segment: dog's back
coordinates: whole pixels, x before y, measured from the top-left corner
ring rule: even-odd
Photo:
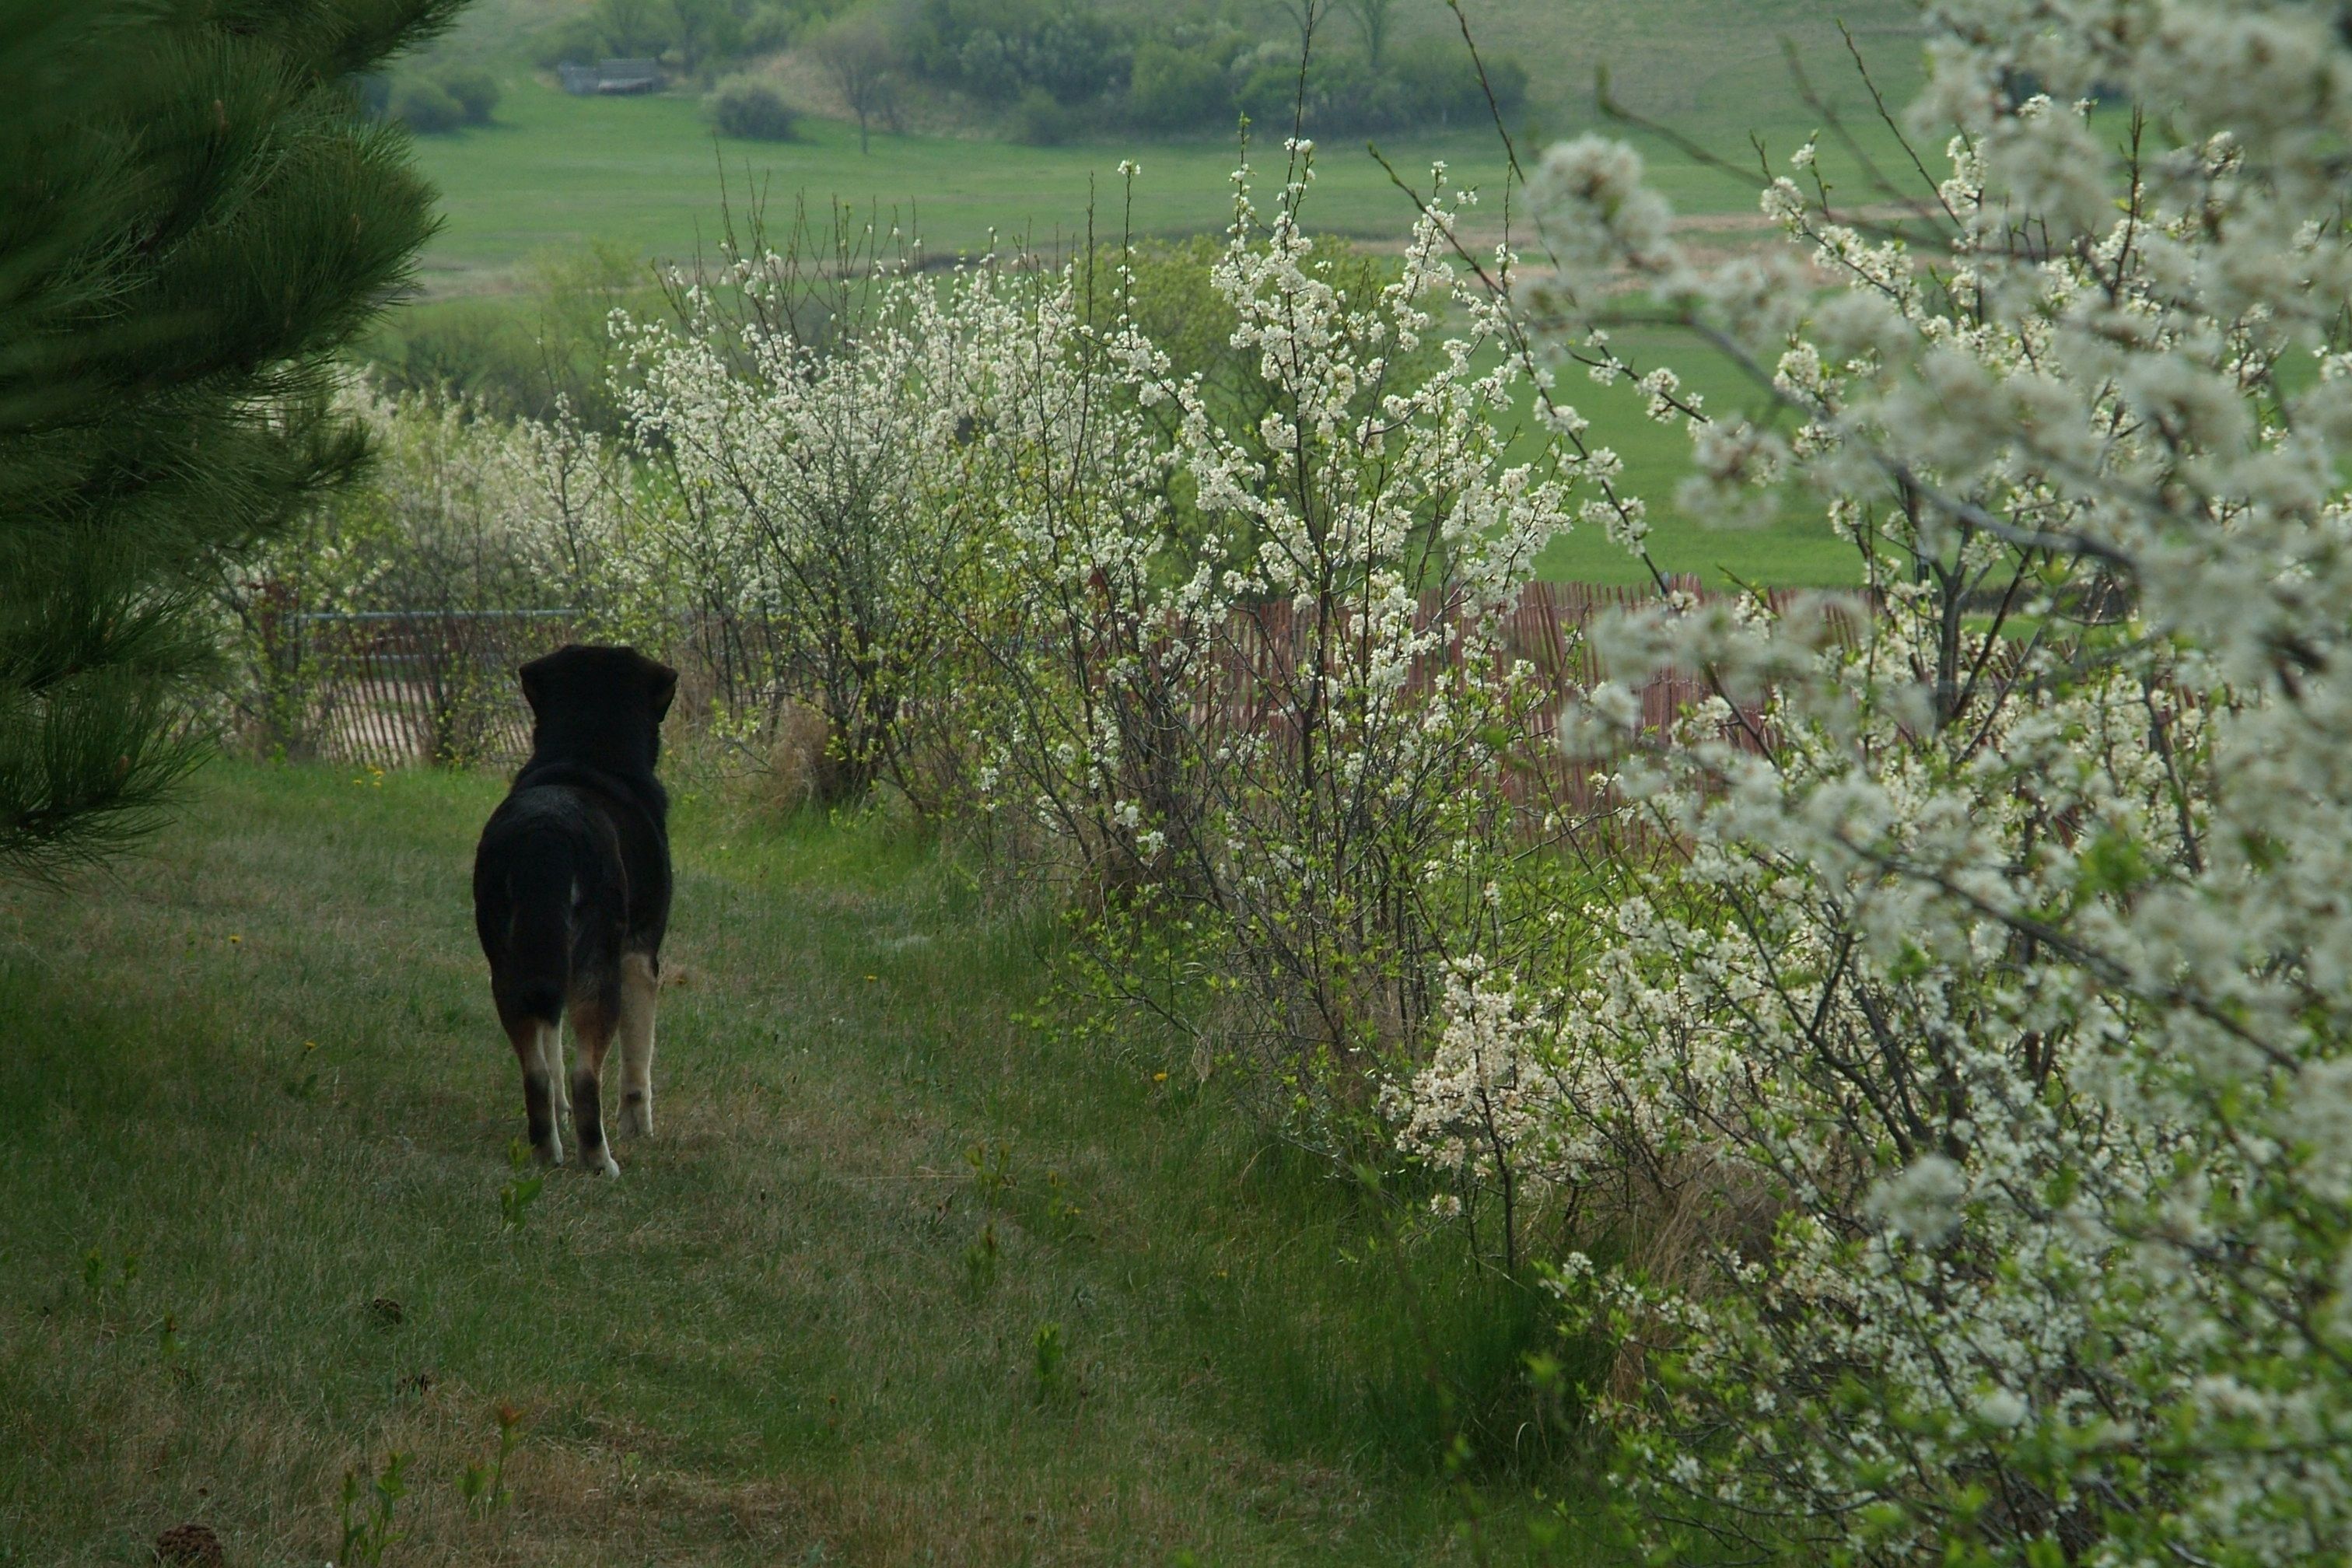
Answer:
[[[557,784],[520,788],[502,803],[486,826],[477,852],[473,887],[478,933],[491,970],[493,996],[502,1020],[523,1019],[553,1026],[573,1002],[591,999],[575,992],[575,979],[587,990],[616,968],[625,932],[628,879],[614,825],[576,788]]]
[[[534,712],[534,753],[482,832],[472,877],[477,930],[489,966],[496,1010],[522,1066],[530,1140],[543,1160],[562,1159],[555,1121],[564,1087],[561,1030],[568,1016],[582,1050],[570,1097],[583,1158],[604,1171],[616,1170],[604,1146],[599,1096],[604,1045],[617,1034],[624,1047],[624,1129],[650,1131],[653,1008],[671,892],[664,792],[655,775],[659,724],[676,688],[676,673],[630,649],[573,646],[523,667],[522,683]]]

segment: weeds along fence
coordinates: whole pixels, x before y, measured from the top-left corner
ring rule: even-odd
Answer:
[[[519,665],[584,635],[574,611],[549,609],[519,611],[404,610],[278,615],[259,637],[260,692],[245,705],[251,748],[270,754],[389,769],[411,765],[511,765],[528,753],[531,721],[514,674]],[[1528,584],[1501,626],[1501,641],[1552,697],[1535,716],[1538,736],[1549,739],[1561,701],[1589,688],[1602,673],[1581,632],[1598,616],[1656,602],[1654,589],[1576,583]],[[790,686],[751,667],[765,662],[751,628],[737,624],[723,628],[687,627],[661,655],[680,665],[688,713],[734,705]],[[1228,645],[1232,658],[1265,670],[1296,667],[1302,632],[1286,602],[1238,612]],[[1684,708],[1709,694],[1703,679],[1677,671],[1652,679],[1641,691],[1643,725],[1663,731]],[[1262,732],[1268,720],[1233,694],[1265,683],[1243,679],[1229,668],[1226,692],[1202,691],[1195,721]],[[1527,759],[1554,800],[1590,805],[1591,773],[1546,748],[1547,757]],[[1412,673],[1412,685],[1426,691],[1444,676],[1433,660]],[[1696,577],[1676,577],[1667,586],[1709,599]],[[1798,590],[1769,590],[1773,608],[1785,608]]]
[[[251,748],[272,755],[389,769],[420,763],[458,766],[516,762],[529,751],[530,721],[515,674],[518,665],[577,637],[577,620],[570,610],[478,611],[390,611],[338,614],[290,613],[271,617],[259,630],[255,685],[240,713]]]

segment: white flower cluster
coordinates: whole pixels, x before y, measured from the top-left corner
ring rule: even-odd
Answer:
[[[391,399],[355,381],[339,394],[338,412],[354,420],[367,435],[372,459],[362,482],[341,493],[267,552],[237,561],[229,592],[247,596],[279,595],[305,610],[340,612],[383,609],[454,612],[555,608],[591,616],[645,586],[630,574],[648,566],[633,542],[629,501],[635,480],[627,458],[593,435],[570,426],[482,419],[461,399],[413,395]]]
[[[1623,687],[1596,690],[1573,717],[1580,746],[1614,735],[1620,810],[1609,891],[1581,910],[1601,950],[1482,971],[1450,992],[1444,1047],[1409,1096],[1407,1148],[1531,1190],[1622,1192],[1622,1226],[1685,1236],[1671,1267],[1573,1267],[1556,1279],[1573,1321],[1643,1373],[1593,1394],[1622,1439],[1620,1479],[1657,1548],[1685,1527],[1777,1556],[1870,1563],[2311,1563],[2352,1555],[2352,493],[2347,491],[2352,46],[2337,6],[2290,0],[1939,0],[1930,86],[1911,123],[1950,136],[1949,174],[1888,230],[1839,223],[1783,180],[1764,199],[1819,271],[1746,261],[1706,271],[1675,252],[1627,156],[1585,142],[1553,154],[1533,193],[1570,277],[1617,267],[1749,371],[1774,413],[1757,426],[1697,427],[1693,500],[1739,521],[1801,481],[1859,554],[1866,597],[1747,613],[1672,604],[1607,637],[1621,682],[1671,663],[1717,693],[1657,734]]]

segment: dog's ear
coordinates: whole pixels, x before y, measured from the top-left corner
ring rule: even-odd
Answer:
[[[666,716],[675,697],[678,676],[674,668],[649,659],[646,672],[650,710],[655,723],[658,725]]]
[[[518,677],[526,700],[535,716],[541,714],[547,679],[547,667],[554,656],[549,655],[525,663],[518,668]]]

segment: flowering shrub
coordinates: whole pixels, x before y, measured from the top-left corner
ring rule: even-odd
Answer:
[[[1614,759],[1621,845],[1676,852],[1621,860],[1610,897],[1580,910],[1604,946],[1583,961],[1461,969],[1437,1058],[1406,1086],[1408,1148],[1563,1192],[1628,1191],[1629,1258],[1569,1256],[1553,1281],[1573,1323],[1614,1340],[1620,1373],[1592,1396],[1621,1436],[1620,1482],[1653,1552],[1711,1539],[1769,1555],[1866,1563],[2302,1563],[2352,1551],[2352,1065],[2347,1065],[2352,809],[2346,440],[2352,437],[2344,136],[2352,124],[2352,51],[2333,5],[1947,0],[1933,6],[1932,82],[1910,123],[1950,140],[1948,174],[1889,226],[1838,219],[1809,145],[1764,197],[1800,250],[1704,268],[1683,255],[1631,152],[1591,138],[1554,150],[1531,181],[1569,351],[1611,378],[1608,291],[1622,279],[1753,372],[1772,409],[1752,423],[1706,420],[1653,372],[1654,412],[1692,425],[1699,471],[1682,499],[1736,523],[1802,485],[1860,555],[1871,598],[1842,613],[1672,601],[1613,627],[1604,651],[1620,683],[1665,664],[1705,672],[1713,692],[1665,735],[1641,732],[1626,685],[1603,686],[1570,715],[1573,743]],[[1640,1232],[1671,1212],[1693,1239],[1670,1258]]]
[[[1090,264],[1030,277],[985,299],[993,354],[983,374],[979,418],[956,489],[957,525],[986,540],[989,591],[955,606],[969,677],[983,699],[975,705],[979,800],[993,816],[1022,817],[1099,887],[1136,888],[1197,875],[1206,850],[1196,742],[1200,693],[1214,678],[1199,627],[1226,611],[1213,559],[1192,557],[1175,529],[1177,458],[1153,411],[1176,401],[1165,358],[1142,334],[1129,309],[1130,273],[1104,279]]]
[[[1500,300],[1455,269],[1448,244],[1464,201],[1433,195],[1423,210],[1398,274],[1369,298],[1337,288],[1300,221],[1312,174],[1311,147],[1293,147],[1293,173],[1263,230],[1244,186],[1214,284],[1239,316],[1235,344],[1255,351],[1272,406],[1255,432],[1222,428],[1197,396],[1185,401],[1176,449],[1213,536],[1229,545],[1218,589],[1249,613],[1194,621],[1224,680],[1201,774],[1218,843],[1210,861],[1216,913],[1229,942],[1220,978],[1241,994],[1239,1043],[1276,1068],[1272,1077],[1311,1118],[1388,1051],[1422,1052],[1448,962],[1475,945],[1496,955],[1515,950],[1539,908],[1502,888],[1532,835],[1503,789],[1505,759],[1527,742],[1538,694],[1496,635],[1542,547],[1567,523],[1575,455],[1543,438],[1528,461],[1507,458],[1522,362],[1505,354],[1476,367],[1500,336]],[[1391,374],[1439,332],[1437,308],[1456,319],[1419,376]]]
[[[775,295],[796,286],[787,258],[748,250],[716,280],[678,279],[677,321],[614,321],[629,348],[634,375],[624,399],[634,437],[667,470],[668,502],[659,538],[670,581],[688,593],[695,616],[719,630],[718,658],[765,675],[764,708],[794,699],[821,713],[826,727],[821,799],[856,800],[881,777],[921,795],[925,742],[936,739],[954,689],[944,663],[955,606],[971,595],[982,540],[954,500],[965,447],[983,414],[979,397],[997,319],[998,268],[983,263],[937,287],[920,273],[875,270],[856,310],[835,316],[831,339],[819,343],[800,331]],[[722,310],[722,289],[749,308]]]
[[[658,566],[643,549],[636,482],[628,459],[595,436],[567,426],[479,421],[462,402],[426,396],[381,397],[362,382],[344,389],[341,401],[367,429],[377,458],[365,482],[348,489],[256,555],[224,563],[217,599],[235,659],[228,696],[245,730],[266,749],[304,755],[313,744],[350,639],[331,618],[394,610],[463,620],[498,613],[559,611],[585,635],[659,642],[667,634]],[[481,692],[452,692],[448,700],[461,707],[495,700]],[[482,679],[505,680],[503,669],[478,672]]]
[[[1528,740],[1538,690],[1502,649],[1495,624],[1566,514],[1571,462],[1539,440],[1535,459],[1507,458],[1517,362],[1476,368],[1496,333],[1496,298],[1457,277],[1446,249],[1458,204],[1432,202],[1400,268],[1382,276],[1347,256],[1320,257],[1299,220],[1313,151],[1302,142],[1274,211],[1262,216],[1241,176],[1234,226],[1210,276],[1256,386],[1212,398],[1197,376],[1178,376],[1140,327],[1131,263],[1097,291],[1097,268],[1074,268],[1024,305],[992,369],[962,494],[986,498],[995,621],[965,620],[994,689],[982,784],[998,812],[1024,814],[1118,892],[1096,934],[1109,943],[1101,973],[1112,988],[1165,1009],[1200,1041],[1203,1067],[1223,1056],[1247,1068],[1238,1081],[1296,1134],[1334,1148],[1370,1103],[1372,1063],[1423,1049],[1448,959],[1469,944],[1506,951],[1543,910],[1507,869],[1545,826],[1506,794],[1503,759]],[[1439,307],[1456,310],[1462,330],[1434,344]]]

